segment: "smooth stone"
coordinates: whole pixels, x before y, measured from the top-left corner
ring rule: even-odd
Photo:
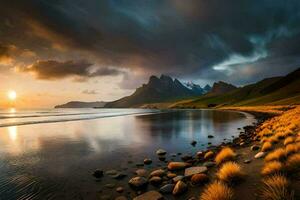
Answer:
[[[199,158],[203,157],[204,156],[204,152],[200,151],[196,153],[196,157]]]
[[[144,164],[148,165],[152,163],[152,160],[148,158],[147,158],[145,159],[144,160]]]
[[[168,165],[168,170],[179,170],[184,169],[190,165],[190,164],[183,162],[170,162]]]
[[[109,170],[105,172],[106,174],[111,176],[115,175],[119,173],[117,170]]]
[[[137,163],[136,166],[139,167],[143,167],[144,165],[144,163]]]
[[[115,200],[126,200],[128,199],[124,196],[118,196],[120,197],[116,197]]]
[[[174,153],[169,155],[172,157],[176,157],[178,155]]]
[[[100,178],[103,177],[103,171],[99,169],[97,169],[93,172],[93,176],[96,178]]]
[[[187,192],[188,186],[182,181],[178,181],[175,186],[172,193],[174,195],[178,195],[184,193],[186,190]]]
[[[190,155],[184,155],[180,158],[184,161],[187,161],[192,159],[193,157]]]
[[[191,178],[191,182],[194,184],[202,184],[208,182],[209,178],[206,174],[194,174]]]
[[[206,137],[210,138],[214,138],[214,136],[213,135],[209,135]]]
[[[164,194],[168,194],[172,193],[173,190],[175,186],[175,184],[167,184],[163,186],[162,186],[159,191]]]
[[[120,187],[116,188],[116,190],[118,193],[122,193],[124,190],[124,188],[123,187]]]
[[[138,189],[143,187],[147,185],[148,182],[147,181],[144,177],[135,177],[129,180],[129,185],[133,186],[133,187]]]
[[[245,145],[245,142],[242,142],[238,145],[242,146]]]
[[[179,175],[177,176],[172,179],[173,181],[173,182],[177,183],[179,181],[184,179],[185,177],[183,175]]]
[[[251,150],[254,151],[260,150],[259,149],[260,147],[256,145],[252,145],[254,146],[251,146]]]
[[[147,177],[146,176],[148,175],[148,171],[144,169],[139,169],[134,172],[139,176]]]
[[[123,173],[118,173],[116,174],[111,176],[112,178],[117,179],[122,179],[126,177],[127,175]]]
[[[154,176],[149,179],[149,183],[151,183],[153,185],[158,185],[162,182],[162,178],[158,176]]]
[[[158,156],[158,159],[161,161],[165,161],[166,159],[166,157],[164,156]]]
[[[193,146],[195,146],[197,143],[197,141],[193,140],[193,142],[192,140],[190,144]]]
[[[204,162],[203,165],[204,166],[208,168],[212,167],[216,165],[216,163],[211,161],[206,161],[208,162]]]
[[[205,159],[209,159],[213,157],[214,156],[214,152],[210,151],[209,151],[205,153],[204,158]]]
[[[266,154],[265,152],[261,152],[257,153],[254,157],[254,158],[259,159],[259,158],[263,158]]]
[[[159,170],[152,171],[150,175],[150,177],[155,176],[159,176],[160,177],[164,175],[165,175],[166,171],[165,173],[165,170],[161,169],[157,169]]]
[[[192,167],[186,168],[184,174],[186,177],[191,176],[195,174],[206,173],[208,169],[206,168],[208,167],[202,166],[195,166],[197,167]]]
[[[167,152],[163,149],[158,149],[156,152],[157,155],[165,155]]]
[[[133,198],[133,200],[162,200],[163,198],[163,197],[159,192],[155,191],[150,191]]]
[[[167,177],[171,179],[177,176],[175,173],[169,173],[168,172]]]
[[[251,159],[247,159],[243,161],[246,165],[247,164],[251,162]]]

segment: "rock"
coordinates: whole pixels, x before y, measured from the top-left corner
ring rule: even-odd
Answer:
[[[166,154],[167,152],[163,149],[158,149],[156,152],[157,155],[162,156]]]
[[[144,164],[147,165],[151,164],[152,162],[152,160],[148,158],[144,159]]]
[[[185,168],[189,166],[190,166],[190,164],[183,162],[170,162],[168,165],[168,170],[172,170],[170,171],[175,170],[180,170]]]
[[[137,163],[136,166],[139,167],[143,167],[144,165],[144,163]]]
[[[162,200],[163,198],[163,197],[159,192],[155,191],[150,191],[133,198],[133,200]]]
[[[165,161],[166,159],[166,157],[164,156],[158,156],[158,159],[161,161]]]
[[[169,155],[172,157],[176,157],[178,155],[174,153]]]
[[[93,172],[93,176],[96,178],[100,178],[103,177],[103,171],[99,169],[97,169]]]
[[[172,178],[176,177],[177,175],[174,173],[169,173],[168,172],[167,177],[171,179]]]
[[[243,161],[246,165],[247,164],[251,162],[251,159],[247,159]]]
[[[257,159],[265,157],[266,153],[264,152],[260,152],[258,153],[253,157]]]
[[[184,155],[180,158],[184,161],[187,161],[192,159],[193,157],[190,155]]]
[[[245,145],[245,142],[242,142],[238,145],[242,146]]]
[[[191,197],[186,200],[197,200],[197,198],[195,197]]]
[[[158,176],[154,176],[150,178],[149,183],[151,183],[153,185],[158,185],[162,182],[162,178]]]
[[[150,177],[155,176],[161,177],[166,174],[165,170],[161,169],[157,169],[159,170],[152,171],[150,175]]]
[[[117,179],[122,179],[126,177],[127,175],[123,173],[118,173],[116,174],[111,176],[112,178]]]
[[[202,158],[204,156],[204,152],[200,151],[196,153],[196,157],[198,158]]]
[[[144,169],[139,169],[134,172],[139,176],[147,177],[146,176],[148,175],[148,171]]]
[[[144,177],[135,177],[129,180],[129,185],[136,189],[138,189],[142,188],[146,186],[148,182],[147,181]]]
[[[193,146],[195,146],[197,143],[197,141],[193,140],[190,144]]]
[[[214,136],[213,135],[209,135],[206,137],[210,138],[214,138]]]
[[[115,175],[119,173],[117,170],[109,170],[105,172],[106,174],[111,176]]]
[[[208,182],[209,178],[206,174],[194,174],[191,178],[191,182],[196,185],[197,184],[202,184]]]
[[[118,193],[122,193],[124,190],[124,188],[123,187],[120,187],[116,188],[116,190]]]
[[[206,173],[208,169],[206,168],[208,167],[202,166],[195,166],[197,167],[192,167],[186,168],[184,174],[186,177],[191,176],[195,174]]]
[[[175,186],[175,184],[167,184],[163,186],[162,186],[159,191],[163,194],[168,194],[172,193],[173,190]]]
[[[215,152],[209,151],[205,153],[204,158],[205,159],[209,159],[213,158],[214,154],[214,153]]]
[[[254,146],[251,146],[251,150],[254,151],[260,150],[259,149],[260,147],[256,145],[252,145]]]
[[[178,195],[184,193],[186,191],[187,191],[188,188],[186,184],[182,181],[178,181],[175,186],[172,193],[174,195]]]
[[[126,200],[128,199],[124,196],[118,196],[120,197],[116,197],[115,200]]]
[[[204,166],[208,168],[212,167],[216,165],[216,163],[211,161],[206,161],[208,162],[204,162],[203,165]]]
[[[184,179],[185,177],[181,175],[179,175],[177,176],[172,179],[173,181],[173,182],[177,183],[179,181]]]

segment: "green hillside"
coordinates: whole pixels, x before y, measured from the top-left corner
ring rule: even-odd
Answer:
[[[265,79],[254,84],[248,85],[225,94],[220,95],[212,93],[201,96],[198,98],[185,101],[178,102],[172,105],[172,107],[182,108],[191,107],[197,107],[201,108],[210,107],[233,106],[243,106],[266,105],[277,105],[296,104],[300,104],[300,69],[299,69],[283,77],[278,77]]]

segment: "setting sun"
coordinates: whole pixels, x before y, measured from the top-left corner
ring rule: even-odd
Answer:
[[[12,90],[8,92],[8,98],[13,101],[16,100],[17,96],[17,93],[14,91]]]

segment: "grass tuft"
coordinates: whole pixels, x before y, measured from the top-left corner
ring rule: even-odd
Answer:
[[[217,155],[215,159],[216,164],[219,165],[225,162],[229,161],[233,161],[235,159],[236,155],[232,149],[228,147],[226,147],[222,149]]]
[[[264,142],[261,150],[264,152],[270,151],[272,148],[272,143],[270,142]]]
[[[296,153],[298,154],[294,154],[290,156],[289,156],[286,162],[286,170],[290,173],[299,172],[300,170],[300,153]]]
[[[288,144],[285,149],[286,155],[288,156],[298,152],[300,147],[300,144],[295,143],[293,144]]]
[[[289,183],[287,179],[287,178],[282,175],[273,175],[273,176],[263,179],[263,186],[261,190],[261,194],[260,195],[261,199],[268,200],[293,200],[293,193],[289,191]]]
[[[283,148],[279,148],[271,152],[265,157],[265,161],[267,162],[274,161],[283,161],[285,158],[286,152]]]
[[[280,162],[276,161],[273,161],[269,162],[265,163],[265,164],[261,172],[261,174],[265,176],[277,174],[282,172],[284,168],[283,164]]]
[[[234,198],[234,194],[232,189],[223,183],[216,181],[216,182],[209,184],[204,190],[200,198],[200,200],[233,200]]]
[[[295,141],[294,137],[287,137],[284,141],[284,146],[288,146],[286,145],[294,143],[294,139]]]
[[[217,174],[218,179],[219,179],[225,182],[230,183],[235,183],[241,180],[242,180],[245,175],[243,171],[242,170],[240,165],[234,162],[227,162],[222,165]]]

